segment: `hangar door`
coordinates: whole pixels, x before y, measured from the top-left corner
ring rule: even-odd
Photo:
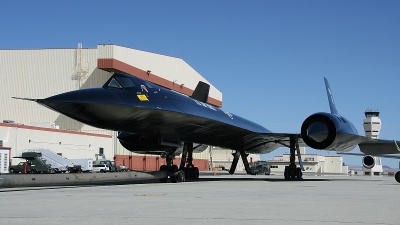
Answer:
[[[9,171],[9,154],[10,150],[8,150],[0,149],[0,174],[3,173],[8,173]]]

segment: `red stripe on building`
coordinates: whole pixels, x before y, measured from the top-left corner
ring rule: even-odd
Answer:
[[[133,75],[145,80],[147,80],[154,83],[167,88],[181,93],[190,96],[195,91],[184,86],[180,85],[168,80],[156,75],[140,69],[115,59],[98,59],[98,68],[111,72],[121,72]],[[212,105],[219,107],[222,107],[222,102],[216,99],[209,97],[207,102]]]
[[[48,128],[32,126],[16,124],[2,123],[0,123],[0,126],[5,127],[11,127],[16,128],[33,130],[44,131],[60,133],[74,134],[79,135],[93,136],[97,137],[112,138],[112,136],[110,135],[100,134],[83,132],[67,130],[56,129],[52,128]]]

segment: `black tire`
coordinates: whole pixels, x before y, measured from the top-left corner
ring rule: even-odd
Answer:
[[[37,174],[38,173],[36,169],[32,169],[30,173],[33,174]]]
[[[193,179],[194,177],[193,168],[191,167],[186,167],[185,169],[185,173],[186,179]]]
[[[176,165],[172,165],[170,169],[170,172],[174,173],[178,172],[178,166]]]
[[[16,173],[16,171],[14,169],[10,169],[10,173]]]
[[[177,177],[178,182],[185,182],[186,178],[185,180],[185,175],[184,171],[180,171]]]
[[[160,171],[168,171],[168,169],[166,165],[161,165],[160,168],[159,172]],[[166,178],[160,178],[160,183],[167,183],[168,179],[168,175]]]
[[[399,171],[398,172],[397,171],[395,175],[395,179],[399,184],[400,182],[400,171]]]
[[[285,166],[284,174],[284,178],[285,180],[289,180],[290,176],[289,178],[289,166]]]
[[[199,179],[199,171],[198,167],[194,167],[194,178],[195,180]]]
[[[291,180],[295,180],[295,177],[296,173],[295,169],[291,168],[289,168],[289,179]]]
[[[162,171],[168,171],[167,166],[165,165],[161,165],[159,170]]]
[[[171,176],[170,178],[172,183],[177,183],[177,176]]]
[[[301,168],[296,168],[295,172],[296,170],[296,179],[298,180],[302,180],[302,173]]]

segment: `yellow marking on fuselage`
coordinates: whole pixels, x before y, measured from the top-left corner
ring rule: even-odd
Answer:
[[[146,95],[142,94],[138,94],[137,97],[138,97],[140,101],[149,101]]]

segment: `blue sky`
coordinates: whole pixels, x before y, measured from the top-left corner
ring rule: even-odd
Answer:
[[[96,48],[97,44],[109,43],[182,58],[214,85],[223,93],[223,108],[231,112],[258,123],[275,132],[298,133],[305,118],[316,112],[328,112],[329,108],[323,80],[324,76],[328,78],[339,113],[354,123],[360,134],[364,134],[362,122],[366,108],[377,108],[381,111],[382,128],[380,138],[400,140],[399,96],[400,92],[400,1],[236,1],[127,1],[84,1],[0,0],[0,49],[75,48],[81,42],[85,48]],[[345,164],[361,165],[361,158],[345,156]],[[282,148],[262,157],[268,160],[289,150]],[[398,160],[383,159],[383,164],[398,168]],[[306,152],[334,155],[325,151],[314,151],[308,148]]]

